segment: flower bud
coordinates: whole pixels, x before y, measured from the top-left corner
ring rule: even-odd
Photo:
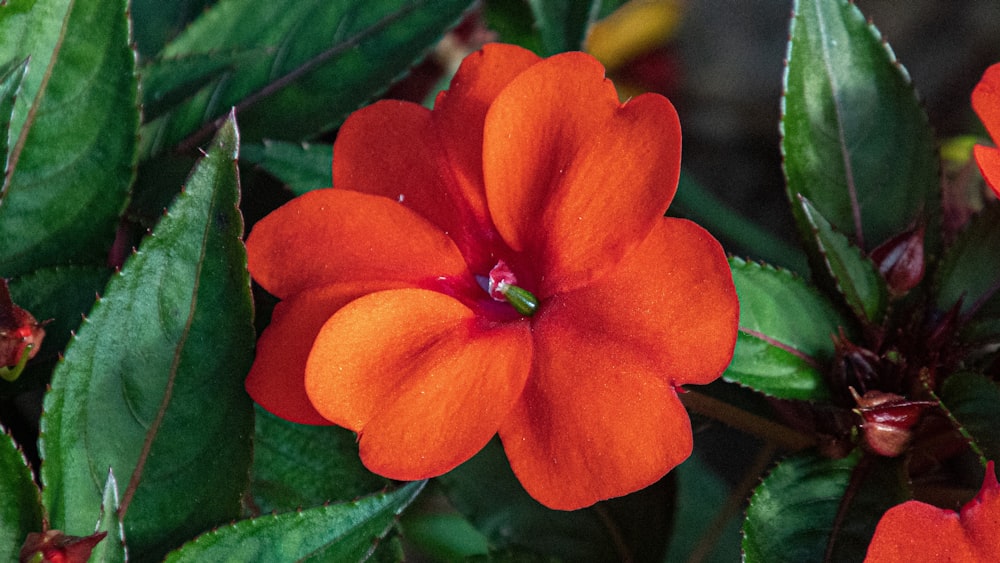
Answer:
[[[20,563],[85,563],[89,560],[92,551],[96,546],[108,533],[101,532],[85,537],[68,536],[59,530],[49,530],[43,533],[29,533],[22,547],[19,558]]]
[[[925,401],[912,401],[898,395],[876,391],[867,391],[863,396],[859,396],[852,386],[851,392],[858,406],[854,411],[862,417],[861,430],[866,448],[876,454],[888,457],[896,457],[904,452],[912,437],[912,429],[921,418],[923,411],[936,403]]]
[[[894,237],[872,250],[870,257],[875,263],[886,282],[890,292],[895,296],[902,296],[919,284],[925,272],[924,247],[924,226],[918,226]]]
[[[45,333],[42,324],[38,323],[31,314],[14,304],[11,298],[6,280],[0,277],[0,377],[12,381],[17,378],[28,359],[34,357],[38,352]]]

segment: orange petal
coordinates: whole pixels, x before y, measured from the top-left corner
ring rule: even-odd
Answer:
[[[478,452],[494,434],[522,390],[533,354],[528,322],[484,324],[467,306],[445,295],[422,289],[402,289],[372,294],[353,301],[335,314],[322,328],[306,366],[306,390],[313,405],[325,418],[359,433],[361,459],[370,470],[394,479],[411,480],[433,477],[448,471]]]
[[[879,522],[865,559],[866,563],[914,563],[948,561],[959,563],[971,563],[1000,560],[1000,493],[993,462],[989,462],[982,488],[976,498],[965,505],[959,513],[916,501],[909,501],[888,510]]]
[[[977,114],[996,144],[1000,139],[1000,62],[988,68],[973,91],[971,99],[973,109]]]
[[[248,394],[266,410],[284,419],[303,424],[333,424],[318,413],[309,401],[305,391],[305,372],[306,360],[322,325],[339,309],[352,300],[376,290],[389,289],[393,285],[365,286],[358,284],[341,284],[305,291],[277,304],[272,314],[271,321],[258,340],[255,359],[245,383]]]
[[[396,281],[414,284],[441,277],[458,278],[467,275],[464,259],[450,238],[418,214],[387,198],[338,189],[311,191],[282,206],[257,223],[247,239],[248,265],[253,278],[272,294],[284,299],[306,289],[338,283],[376,281]]]
[[[974,155],[983,177],[995,194],[1000,198],[1000,149],[980,145],[976,145],[973,149]]]
[[[604,69],[595,59],[582,53],[567,53],[548,58],[522,72],[500,93],[487,114],[483,148],[484,177],[489,208],[498,231],[514,249],[532,254],[543,277],[536,289],[539,298],[580,287],[606,271],[643,240],[666,210],[676,189],[680,163],[680,125],[674,108],[663,96],[645,94],[620,105],[613,84],[603,78]]]
[[[711,381],[720,375],[731,359],[738,325],[738,304],[729,268],[719,244],[699,226],[681,219],[662,219],[647,240],[627,257],[620,267],[591,286],[542,302],[533,324],[537,355],[525,393],[500,433],[513,468],[528,491],[539,501],[553,508],[576,509],[606,498],[628,494],[656,481],[690,454],[691,436],[688,416],[676,397],[676,384]]]

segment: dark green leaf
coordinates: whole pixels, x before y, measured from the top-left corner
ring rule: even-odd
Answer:
[[[11,389],[41,388],[48,384],[50,375],[71,337],[71,333],[79,327],[85,314],[90,310],[112,273],[110,268],[98,266],[60,266],[37,270],[26,275],[10,280],[10,290],[15,302],[30,312],[41,322],[48,322],[45,326],[46,335],[38,354],[28,365],[25,371],[15,384],[10,385]],[[0,384],[0,390],[6,390],[7,386]]]
[[[536,25],[540,31],[543,46],[546,56],[568,51],[581,50],[589,27],[594,20],[601,6],[601,0],[582,1],[578,0],[528,0],[535,18]]]
[[[288,186],[294,194],[299,195],[314,189],[332,186],[332,163],[333,153],[332,146],[327,144],[292,143],[266,140],[261,144],[252,144],[244,145],[242,155],[243,160],[257,164]]]
[[[972,219],[969,225],[944,255],[937,273],[936,284],[937,289],[936,302],[939,309],[948,310],[962,299],[961,313],[971,316],[972,325],[966,333],[969,338],[997,338],[1000,334],[1000,270],[997,266],[1000,262],[1000,205],[992,204]]]
[[[746,513],[743,529],[743,541],[744,561],[748,563],[769,563],[819,561],[823,559],[841,500],[860,455],[856,452],[851,456],[837,460],[820,457],[812,453],[789,458],[779,463],[755,490]]]
[[[30,12],[0,20],[0,60],[31,55],[31,62],[16,104],[11,129],[12,145],[0,203],[0,275],[11,277],[42,267],[84,261],[103,261],[114,238],[119,216],[125,205],[134,170],[138,122],[137,87],[125,1],[75,2],[39,0]]]
[[[239,141],[234,120],[229,119],[190,178],[185,189],[156,228],[108,285],[105,295],[95,305],[53,375],[52,390],[46,397],[42,428],[44,499],[52,526],[74,535],[90,534],[99,515],[106,473],[110,467],[120,481],[126,536],[133,556],[154,559],[198,532],[239,516],[251,462],[252,408],[242,384],[252,358],[254,335],[245,252],[241,240],[243,221],[236,207],[239,195],[236,162]]]
[[[464,560],[473,556],[489,554],[490,547],[488,539],[472,526],[470,522],[452,509],[438,488],[430,487],[417,502],[407,510],[400,520],[400,528],[408,544],[422,556],[434,561],[453,561]]]
[[[8,141],[8,136],[15,103],[21,84],[27,70],[28,59],[20,61],[14,59],[0,67],[0,157],[5,165],[0,166],[0,171],[6,175],[6,166],[9,146]]]
[[[833,336],[842,328],[850,332],[851,323],[830,304],[821,293],[790,272],[732,257],[730,264],[741,307],[740,328],[733,360],[723,378],[778,398],[821,401],[831,396],[822,370],[834,356]]]
[[[360,462],[355,434],[337,426],[309,426],[288,422],[257,408],[252,488],[255,504],[261,512],[281,512],[333,502],[349,500],[386,487],[389,481],[366,470]]]
[[[163,49],[163,58],[144,69],[157,88],[144,90],[147,102],[183,97],[183,102],[143,128],[144,154],[152,154],[183,141],[226,113],[233,106],[237,106],[244,138],[255,142],[264,138],[300,140],[337,126],[346,115],[377,94],[425,55],[451,25],[456,24],[471,2],[467,0],[447,0],[436,2],[425,0],[311,0],[261,3],[255,0],[222,0]],[[209,78],[205,74],[206,66],[229,59],[225,69]],[[188,65],[184,60],[193,58],[196,64]]]
[[[995,382],[980,374],[968,373],[957,373],[949,377],[944,381],[939,395],[942,402],[968,433],[988,460],[1000,460],[1000,389]]]
[[[835,229],[805,197],[799,195],[801,216],[811,230],[813,239],[825,266],[826,273],[849,307],[860,321],[877,326],[882,322],[888,303],[888,292],[886,284],[876,265],[843,235]]]
[[[927,245],[931,255],[939,245],[934,239],[939,203],[939,175],[933,134],[904,68],[900,65],[878,32],[851,1],[845,0],[796,0],[788,45],[782,123],[782,147],[788,192],[795,216],[805,239],[811,241],[809,224],[796,198],[801,195],[810,199],[821,214],[860,247],[867,250],[906,230],[922,218],[929,225]]]
[[[28,533],[42,531],[43,511],[39,491],[32,478],[31,470],[12,438],[0,426],[0,561],[17,561],[20,548]]]
[[[483,15],[487,27],[497,33],[498,41],[518,45],[540,54],[544,52],[539,31],[535,25],[535,19],[528,3],[523,0],[491,0],[483,5]]]
[[[673,506],[669,499],[671,489],[664,480],[637,494],[642,498],[624,497],[625,504],[600,503],[594,507],[570,512],[550,510],[531,498],[523,489],[511,470],[498,440],[494,440],[470,460],[438,479],[455,507],[490,540],[492,546],[500,550],[522,550],[570,561],[608,561],[619,560],[641,551],[644,555],[653,550],[660,559],[666,543],[662,530],[669,527],[668,513]],[[636,528],[630,528],[625,511],[632,520],[639,520],[649,527],[639,538],[646,545],[638,545],[630,541]]]
[[[355,502],[326,506],[245,520],[207,533],[168,555],[165,561],[170,563],[216,561],[365,561],[395,525],[397,517],[419,494],[426,482],[421,481],[408,484],[393,492],[374,495]]]
[[[881,516],[891,507],[910,499],[911,495],[907,487],[908,481],[902,458],[891,458],[872,455],[866,455],[855,468],[851,478],[858,483],[856,488],[849,487],[845,494],[848,504],[841,508],[845,511],[840,515],[840,522],[835,532],[836,536],[829,550],[829,561],[862,561]]]
[[[178,34],[204,11],[210,5],[216,0],[173,0],[167,3],[160,0],[131,0],[131,9],[133,16],[133,31],[136,44],[140,55],[147,58],[156,55],[166,43]]]

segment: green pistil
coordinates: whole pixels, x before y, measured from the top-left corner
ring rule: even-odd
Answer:
[[[520,314],[524,316],[532,316],[537,309],[539,303],[537,298],[530,292],[518,286],[505,284],[500,284],[498,290],[504,297],[509,304]]]

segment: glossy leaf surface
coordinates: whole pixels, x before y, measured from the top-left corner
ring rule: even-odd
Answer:
[[[20,61],[14,59],[5,64],[0,66],[0,160],[4,165],[0,167],[0,171],[6,175],[6,167],[9,145],[8,134],[14,109],[14,104],[27,68],[27,59]]]
[[[811,230],[819,253],[825,265],[826,273],[845,300],[847,305],[859,319],[876,326],[882,322],[888,303],[888,291],[885,282],[874,263],[844,236],[834,228],[809,200],[800,198],[800,208],[804,218]]]
[[[73,535],[90,534],[99,516],[108,467],[119,480],[127,540],[132,553],[153,558],[211,526],[232,520],[240,515],[241,497],[247,485],[253,424],[251,403],[242,386],[251,360],[254,335],[241,217],[236,207],[239,195],[236,164],[238,137],[234,120],[229,120],[166,215],[110,284],[67,349],[65,359],[56,369],[42,420],[44,500],[52,526]]]
[[[392,529],[398,516],[422,490],[426,482],[418,481],[406,485],[393,492],[374,495],[354,502],[325,506],[236,522],[203,535],[168,555],[165,561],[169,563],[213,561],[366,561]]]
[[[732,257],[730,264],[741,306],[740,328],[733,360],[723,377],[769,395],[780,398],[818,401],[828,398],[830,394],[823,372],[825,364],[833,359],[834,351],[833,337],[842,328],[850,332],[852,323],[835,309],[820,292],[792,273]]]
[[[127,550],[125,546],[124,525],[118,514],[118,510],[120,506],[120,489],[113,472],[109,470],[103,490],[101,509],[101,516],[97,524],[97,532],[106,532],[107,534],[94,548],[89,561],[93,563],[123,563],[128,560]]]
[[[782,106],[782,148],[788,193],[801,232],[808,238],[808,222],[796,201],[799,194],[808,198],[829,222],[865,251],[903,231],[923,217],[935,226],[939,181],[933,134],[908,76],[874,26],[868,23],[854,3],[846,0],[797,0],[794,4],[784,83],[785,89]],[[929,249],[938,245],[929,237]]]
[[[382,90],[429,51],[449,27],[456,24],[470,4],[469,0],[433,2],[426,0],[312,0],[262,3],[254,0],[221,0],[162,50],[162,58],[146,67],[152,87],[144,89],[144,102],[162,107],[164,100],[178,100],[168,112],[143,127],[143,136],[149,139],[142,153],[150,154],[178,144],[236,106],[245,140],[275,139],[300,140],[336,126],[350,113]]]
[[[20,548],[28,533],[42,531],[42,509],[39,491],[32,478],[32,474],[24,458],[11,437],[0,426],[0,561],[17,561]]]
[[[834,460],[807,454],[786,459],[777,465],[755,490],[751,499],[743,529],[743,542],[744,560],[748,563],[770,563],[812,561],[822,561],[839,505],[859,456],[855,455],[839,460]]]
[[[102,262],[113,240],[120,213],[125,205],[133,173],[139,117],[134,55],[131,49],[125,1],[77,2],[38,0],[29,11],[0,19],[0,60],[31,56],[29,69],[16,104],[11,129],[11,147],[0,203],[0,275],[15,276],[43,266],[90,261]]]

